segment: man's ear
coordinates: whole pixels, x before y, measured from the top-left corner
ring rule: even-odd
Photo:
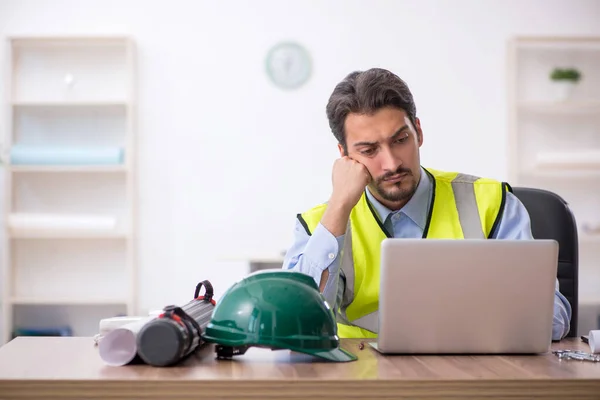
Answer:
[[[419,146],[420,148],[423,143],[423,134],[419,118],[415,118],[415,129],[417,133],[417,137]]]
[[[343,157],[347,155],[343,145],[340,143],[338,143],[338,149],[340,153],[340,156]]]

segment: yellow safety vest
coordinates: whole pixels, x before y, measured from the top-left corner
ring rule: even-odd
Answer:
[[[377,338],[378,324],[378,311],[380,280],[380,252],[381,242],[387,237],[391,237],[377,217],[364,192],[359,201],[351,212],[341,257],[340,276],[340,286],[335,306],[339,337],[345,338]],[[433,185],[433,194],[423,238],[444,239],[489,238],[498,224],[504,208],[506,192],[511,190],[508,184],[494,180],[453,172],[444,172],[431,169],[425,169]],[[318,225],[327,206],[325,202],[297,216],[310,235]]]

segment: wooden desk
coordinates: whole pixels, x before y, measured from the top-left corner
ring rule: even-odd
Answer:
[[[573,360],[560,360],[552,354],[533,356],[381,356],[367,345],[360,351],[358,340],[344,340],[342,346],[360,356],[358,361],[346,363],[315,362],[315,358],[285,351],[273,351],[254,348],[232,361],[215,360],[213,345],[207,345],[179,366],[167,368],[158,368],[142,365],[119,367],[107,367],[100,358],[91,338],[42,338],[20,337],[0,348],[0,398],[41,399],[95,398],[194,399],[238,399],[242,398],[265,399],[390,399],[405,396],[426,398],[443,397],[465,398],[470,397],[520,398],[549,397],[559,398],[600,399],[600,364]],[[588,350],[587,345],[575,340],[567,340],[554,345],[554,348]]]

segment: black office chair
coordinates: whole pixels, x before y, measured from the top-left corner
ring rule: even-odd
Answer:
[[[578,307],[578,239],[576,222],[574,216],[565,200],[558,195],[546,190],[521,187],[515,187],[512,192],[525,206],[530,216],[533,238],[538,239],[555,239],[559,244],[558,278],[561,292],[571,304],[572,310],[572,315],[570,323],[570,330],[567,337],[577,337]]]

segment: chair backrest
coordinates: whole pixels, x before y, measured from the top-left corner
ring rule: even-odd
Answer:
[[[572,310],[572,315],[568,337],[577,337],[578,307],[578,239],[576,222],[573,214],[565,200],[555,193],[546,190],[521,187],[515,187],[512,192],[524,205],[530,215],[532,232],[534,239],[555,239],[559,244],[558,278],[561,292],[571,304]]]

